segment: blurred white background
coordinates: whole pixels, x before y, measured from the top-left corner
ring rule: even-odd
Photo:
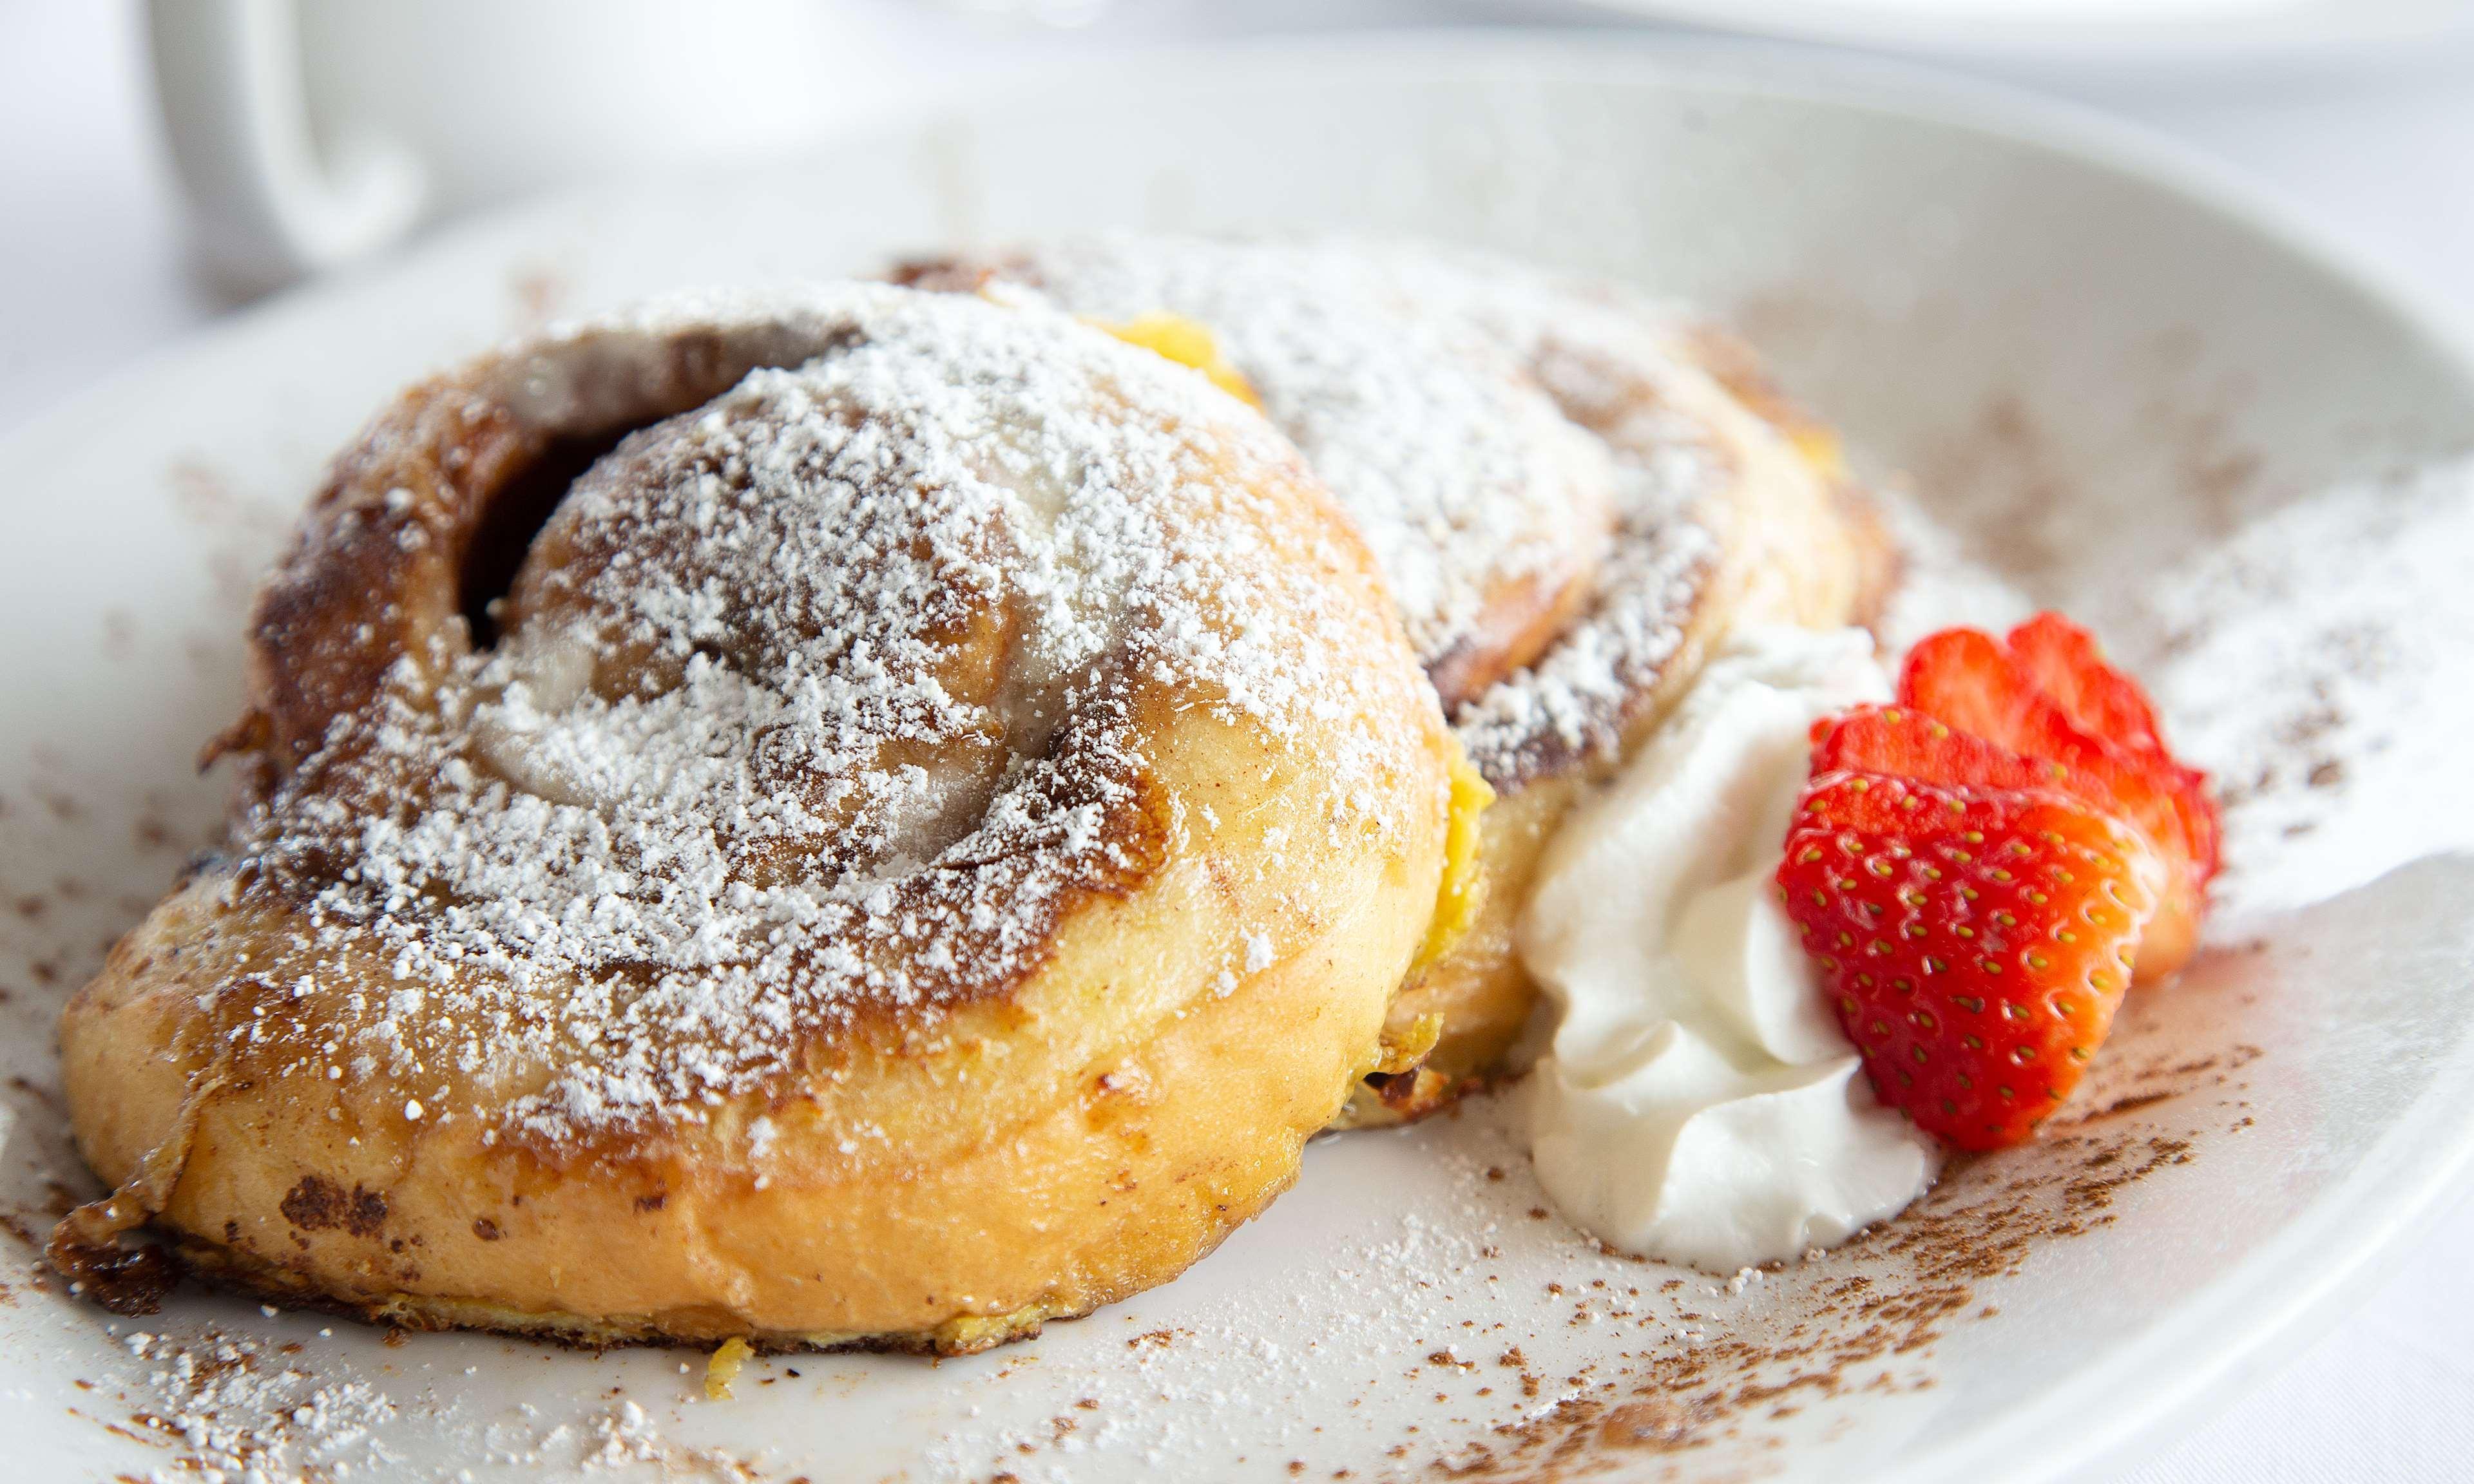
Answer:
[[[751,80],[730,112],[619,113],[586,129],[586,99],[549,108],[548,50],[506,3],[453,0],[444,5],[364,7],[365,43],[394,62],[418,52],[417,32],[447,17],[505,28],[500,45],[436,62],[468,68],[493,95],[536,103],[531,111],[429,113],[410,64],[312,81],[311,110],[339,108],[335,89],[434,140],[427,199],[452,211],[522,192],[551,179],[602,172],[630,151],[709,153],[739,141],[786,141],[928,92],[970,88],[1064,51],[1416,25],[1606,24],[1614,6],[1384,0],[749,0],[723,9],[794,25],[801,46],[764,55],[716,28],[701,50],[598,58],[607,79],[652,64]],[[2433,27],[2438,3],[2297,0],[2100,0],[2079,13],[2126,17],[2201,11],[2241,58],[2208,58],[2203,25],[2143,56],[2135,36],[2042,56],[1987,25],[1996,1],[1869,0],[1904,15],[1904,36],[1947,64],[1977,65],[2147,127],[2229,166],[2414,295],[2474,344],[2474,48],[2458,17]],[[0,0],[0,431],[244,302],[232,267],[247,246],[203,254],[159,122],[142,7],[102,0]],[[2385,1288],[2237,1405],[2127,1477],[2140,1484],[2474,1476],[2474,1201],[2465,1201],[2398,1261]],[[2354,33],[2241,49],[2240,11],[2382,14],[2400,28],[2388,38]],[[1734,13],[1833,24],[1868,0],[1746,0]],[[805,65],[811,87],[761,86]],[[491,148],[509,136],[536,141],[523,156]],[[2062,0],[2014,0],[2011,8],[2053,13]],[[1728,7],[1680,0],[1668,10],[1715,13]],[[2398,43],[2412,29],[2457,34]],[[623,13],[660,0],[610,0]]]

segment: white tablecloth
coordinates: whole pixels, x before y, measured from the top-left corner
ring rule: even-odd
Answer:
[[[0,430],[13,425],[118,365],[206,323],[230,308],[186,273],[178,203],[156,132],[133,6],[0,0]],[[2074,84],[2076,95],[2233,164],[2462,325],[2474,330],[2474,55],[2438,56],[2375,75],[2184,85]],[[2255,1390],[2122,1478],[2138,1484],[2263,1484],[2336,1478],[2474,1478],[2474,1199],[2462,1197],[2331,1332],[2308,1338]],[[875,41],[916,64],[962,51],[983,62],[1013,53],[1175,36],[1404,23],[1446,8],[1455,21],[1472,18],[1470,6],[1422,7],[1411,0],[1278,0],[1247,8],[1166,0],[1123,5],[1071,38],[899,6],[895,0],[847,0]]]

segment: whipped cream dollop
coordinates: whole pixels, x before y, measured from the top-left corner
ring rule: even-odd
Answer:
[[[1807,773],[1811,723],[1856,703],[1889,700],[1890,686],[1867,634],[1757,623],[1739,630],[1714,657],[1661,732],[1608,785],[1576,806],[1549,846],[1518,932],[1521,957],[1560,1015],[1550,1049],[1529,1079],[1529,1137],[1540,1180],[1566,1217],[1606,1242],[1634,1253],[1722,1272],[1805,1254],[1901,1210],[1926,1189],[1939,1165],[1934,1141],[1876,1099],[1856,1053],[1836,1023],[1772,885],[1792,812]]]

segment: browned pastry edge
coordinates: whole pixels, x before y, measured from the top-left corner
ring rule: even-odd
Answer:
[[[291,940],[284,894],[225,898],[231,864],[195,875],[126,937],[64,1017],[62,1053],[82,1150],[120,1190],[62,1222],[54,1253],[99,1298],[142,1307],[180,1263],[218,1281],[407,1328],[479,1327],[601,1344],[751,1337],[762,1345],[970,1352],[1166,1281],[1294,1182],[1298,1150],[1370,1062],[1385,998],[1415,949],[1441,874],[1443,767],[1451,748],[1357,541],[1284,445],[1239,420],[1205,442],[1221,473],[1265,498],[1262,532],[1348,599],[1344,610],[1350,673],[1395,678],[1364,692],[1384,735],[1401,745],[1378,789],[1397,837],[1310,849],[1277,880],[1241,870],[1273,823],[1326,819],[1320,747],[1285,745],[1138,686],[1131,722],[1158,744],[1151,774],[1176,798],[1217,801],[1236,826],[1195,830],[1195,847],[1062,900],[1054,932],[1004,994],[955,1006],[942,1041],[854,1031],[832,1066],[801,1059],[790,1086],[738,1090],[688,1132],[545,1147],[418,1112],[390,1078],[290,1078],[227,1051],[215,1033],[276,992],[246,949]],[[591,443],[735,383],[748,367],[800,361],[813,341],[763,323],[687,337],[653,366],[605,365],[574,339],[567,383],[497,356],[407,392],[338,465],[255,615],[256,706],[227,743],[265,749],[260,791],[325,758],[327,718],[368,707],[406,664],[438,675],[465,642],[462,580],[490,504],[566,441]],[[833,1139],[854,1106],[843,1077],[900,1085],[861,1110],[895,1123],[887,1153]],[[759,1119],[778,1120],[800,1175],[768,1189],[745,1133]],[[1260,931],[1282,945],[1271,967],[1217,973],[1226,946]],[[976,1062],[978,1044],[1030,1032],[1037,1056]],[[652,1220],[637,1183],[685,1170]],[[121,1234],[151,1221],[176,1248],[123,1249]],[[312,1179],[347,1196],[340,1214],[301,1194]],[[490,1201],[510,1190],[524,1209],[501,1231]],[[616,420],[590,416],[613,398],[634,410]]]
[[[1069,1312],[1036,1310],[951,1321],[934,1330],[859,1335],[745,1328],[721,1321],[705,1333],[673,1318],[591,1319],[561,1313],[525,1313],[480,1302],[398,1294],[388,1298],[355,1302],[317,1287],[280,1265],[234,1249],[175,1232],[161,1246],[136,1250],[160,1254],[161,1263],[205,1283],[289,1308],[305,1309],[380,1327],[422,1332],[478,1330],[544,1341],[577,1350],[656,1347],[708,1348],[730,1338],[743,1339],[756,1352],[768,1354],[848,1352],[954,1356],[977,1353],[1015,1340],[1036,1337],[1047,1323],[1078,1319],[1140,1289],[1098,1297]],[[142,1308],[112,1308],[125,1314],[154,1313],[174,1274]]]

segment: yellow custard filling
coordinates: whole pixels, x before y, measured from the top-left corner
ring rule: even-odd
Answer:
[[[1454,946],[1473,923],[1484,898],[1484,874],[1480,856],[1482,814],[1494,801],[1496,795],[1455,742],[1450,759],[1444,866],[1436,909],[1416,966],[1420,968],[1441,958]]]
[[[1808,467],[1827,483],[1834,484],[1846,478],[1849,472],[1840,440],[1830,428],[1813,423],[1797,422],[1785,427],[1784,432],[1794,449]]]
[[[708,1400],[717,1400],[731,1399],[732,1385],[745,1362],[755,1352],[744,1337],[733,1336],[723,1342],[711,1355],[703,1383],[703,1390]]]
[[[1262,401],[1247,378],[1224,356],[1212,332],[1200,323],[1173,314],[1153,311],[1121,323],[1093,319],[1088,322],[1121,341],[1149,349],[1171,361],[1201,371],[1213,384],[1260,410]]]
[[[1484,898],[1479,818],[1496,796],[1455,742],[1450,760],[1445,865],[1434,916],[1415,967],[1421,968],[1444,955],[1469,930]],[[1211,330],[1198,322],[1166,312],[1152,312],[1122,323],[1093,319],[1089,323],[1119,339],[1202,372],[1211,382],[1259,409],[1262,401],[1247,379],[1223,354]],[[1799,443],[1799,449],[1818,465],[1821,456],[1835,460],[1834,440],[1818,455]]]

